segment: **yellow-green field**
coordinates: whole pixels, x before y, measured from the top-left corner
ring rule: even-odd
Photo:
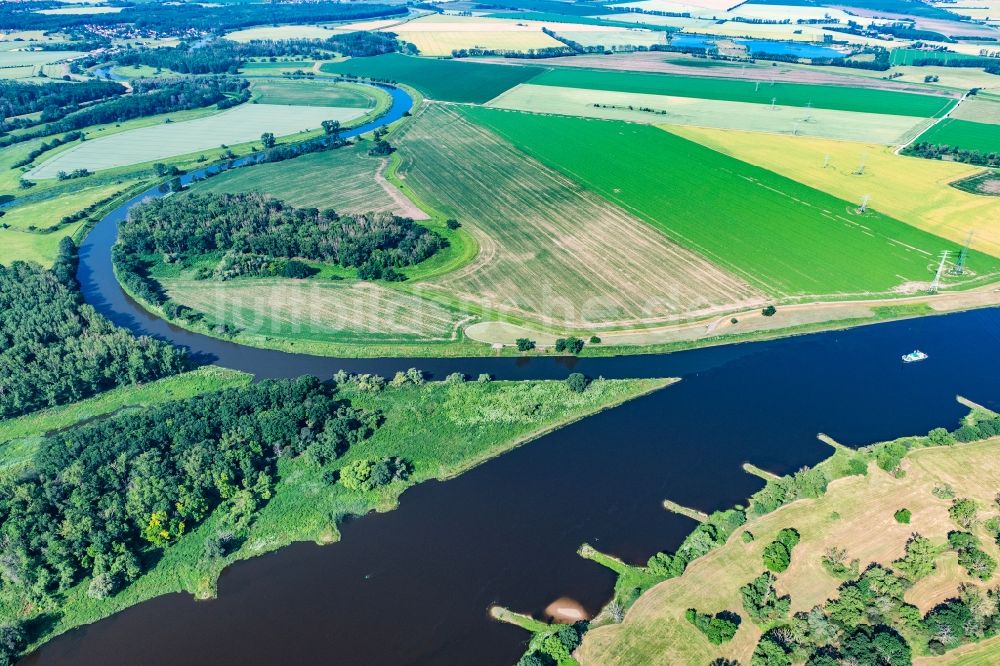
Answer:
[[[340,33],[341,31],[329,29],[321,26],[305,25],[288,25],[284,26],[264,26],[235,31],[225,35],[225,39],[243,43],[256,40],[318,39],[326,39]]]
[[[844,549],[850,559],[859,559],[861,570],[874,561],[888,566],[903,555],[906,542],[915,531],[941,545],[955,525],[947,515],[951,502],[933,496],[933,487],[949,483],[958,497],[975,499],[981,507],[994,507],[981,512],[982,519],[996,514],[994,502],[1000,470],[1000,437],[972,444],[916,450],[902,462],[907,474],[899,479],[871,465],[867,476],[851,476],[834,481],[822,498],[797,501],[747,523],[725,545],[696,560],[682,576],[662,582],[643,595],[629,610],[622,624],[608,624],[589,631],[576,655],[582,665],[645,664],[706,664],[719,656],[748,664],[761,630],[746,618],[738,588],[762,572],[761,552],[781,528],[795,527],[803,538],[794,550],[790,568],[778,576],[777,590],[791,596],[791,612],[806,611],[834,596],[841,581],[823,571],[820,558],[831,545]],[[938,570],[906,591],[906,600],[924,611],[956,594],[960,583],[977,582],[956,565],[953,552],[939,556]],[[684,617],[685,609],[694,607],[703,612],[733,611],[745,617],[733,640],[715,648]],[[976,527],[985,550],[994,558],[1000,557],[1000,551],[981,525]],[[898,524],[893,517],[895,510],[905,507],[913,513],[909,524]],[[747,544],[739,536],[746,529],[756,537]]]
[[[453,50],[475,48],[522,51],[541,48],[562,47],[563,43],[541,32],[541,25],[528,21],[517,21],[478,17],[466,17],[442,15],[431,15],[386,28],[386,30],[398,34],[401,39],[415,45],[422,55],[435,56],[451,55]]]
[[[491,132],[470,122],[451,106],[432,103],[403,128],[398,142],[403,182],[443,215],[457,218],[478,240],[481,252],[473,263],[428,284],[450,297],[481,306],[487,310],[576,329],[670,320],[761,301],[759,292],[699,256],[671,242],[663,234],[562,175],[540,164]]]
[[[916,136],[928,123],[923,119],[906,116],[777,105],[773,107],[763,104],[659,95],[528,84],[520,84],[489,102],[488,106],[531,112],[629,121],[650,124],[677,125],[730,129],[853,140],[864,140],[895,144]]]
[[[850,201],[859,201],[868,194],[872,208],[909,224],[963,244],[974,230],[973,247],[1000,258],[1000,198],[974,195],[951,187],[949,183],[979,172],[981,168],[969,165],[895,155],[890,148],[873,144],[704,129],[671,127],[670,131],[737,158],[763,167]],[[864,174],[854,174],[864,162]],[[825,157],[829,155],[829,165],[824,168]]]

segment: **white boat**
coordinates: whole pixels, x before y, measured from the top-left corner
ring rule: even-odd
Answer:
[[[924,360],[928,358],[927,354],[919,350],[915,350],[911,352],[902,356],[902,361],[905,363],[909,363],[916,362]]]

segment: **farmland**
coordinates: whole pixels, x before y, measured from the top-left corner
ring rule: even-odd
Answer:
[[[769,83],[763,74],[760,81],[724,79],[714,79],[705,77],[559,68],[545,72],[531,80],[532,84],[611,91],[769,104],[774,100],[777,104],[782,105],[920,117],[934,117],[942,114],[955,102],[947,97],[869,89],[789,83]]]
[[[690,128],[670,128],[673,132],[736,158],[778,173],[848,201],[860,201],[861,196],[870,195],[870,208],[957,243],[965,243],[970,231],[974,231],[973,247],[1000,258],[1000,228],[992,222],[1000,216],[1000,198],[976,196],[952,187],[951,183],[979,172],[982,168],[959,163],[899,156],[886,147],[865,143],[773,136],[763,137],[758,134]],[[856,173],[863,162],[863,174]]]
[[[307,25],[288,25],[284,26],[266,26],[250,28],[236,31],[226,34],[225,38],[229,40],[243,43],[258,40],[318,39],[326,39],[338,34],[338,30],[332,30],[321,26]]]
[[[541,48],[562,47],[561,43],[542,32],[538,25],[530,25],[526,22],[476,17],[447,16],[434,14],[387,28],[391,32],[398,34],[400,38],[415,45],[422,55],[433,56],[451,55],[453,50],[477,48],[501,50],[522,51]]]
[[[314,106],[369,109],[376,107],[376,98],[381,97],[384,101],[389,96],[382,91],[369,86],[318,80],[299,80],[268,79],[254,82],[252,89],[259,104],[299,106]]]
[[[397,54],[390,54],[367,58],[357,58],[322,65],[321,70],[327,73],[358,76],[380,80],[389,80],[413,86],[431,99],[458,102],[484,103],[508,89],[533,77],[543,71],[541,67],[496,65],[469,62],[421,59]]]
[[[949,117],[959,120],[981,123],[1000,125],[1000,100],[980,96],[967,99]]]
[[[404,129],[399,142],[404,182],[444,215],[458,218],[480,243],[480,254],[471,265],[431,282],[428,287],[488,309],[572,328],[664,320],[760,301],[759,292],[696,255],[673,244],[650,227],[529,157],[488,131],[469,122],[464,114],[443,105],[431,105]]]
[[[162,283],[172,299],[205,314],[209,322],[227,323],[242,329],[243,338],[275,337],[305,342],[359,342],[363,343],[416,342],[441,342],[450,340],[457,323],[467,315],[452,310],[425,299],[376,284],[351,281],[303,281],[275,279],[236,280],[224,282],[197,280],[162,279]]]
[[[950,487],[957,497],[974,499],[980,507],[993,507],[999,438],[969,444],[919,449],[904,458],[905,474],[897,478],[871,464],[866,475],[838,479],[817,499],[803,499],[751,520],[738,532],[748,531],[755,537],[748,542],[734,535],[726,544],[704,556],[681,576],[658,584],[633,605],[622,624],[607,624],[588,633],[582,647],[576,654],[581,664],[636,663],[707,663],[719,655],[747,664],[762,631],[745,617],[732,642],[713,647],[683,616],[687,607],[714,612],[727,609],[744,614],[739,588],[762,571],[761,552],[781,528],[794,527],[802,537],[794,551],[790,567],[778,576],[778,589],[790,597],[790,613],[803,612],[838,596],[838,587],[843,581],[826,572],[820,562],[832,546],[846,550],[848,558],[858,560],[862,571],[872,562],[895,570],[894,563],[904,555],[905,545],[915,532],[938,545],[947,544],[947,534],[958,527],[949,516],[951,501],[934,496],[934,487]],[[961,583],[980,584],[957,564],[955,551],[948,549],[934,557],[936,564],[927,576],[906,589],[904,599],[923,614],[946,599],[956,597]],[[978,524],[972,531],[983,535],[984,548],[995,558],[999,555],[992,538]],[[904,506],[913,516],[903,525],[892,516]],[[972,645],[958,651],[972,655],[991,648],[988,642],[981,647]]]
[[[896,144],[916,135],[929,121],[912,117],[822,109],[806,109],[795,106],[770,106],[762,104],[682,97],[539,85],[527,83],[515,87],[492,100],[487,106],[505,109],[627,121],[651,124],[685,125],[811,136],[848,140],[868,140],[888,144]]]
[[[386,182],[382,174],[386,160],[367,156],[367,146],[361,144],[357,147],[349,147],[305,155],[285,162],[244,167],[219,174],[195,186],[195,190],[201,192],[230,193],[261,191],[298,207],[333,208],[342,213],[377,211],[391,211],[398,215],[418,219],[426,217],[398,191]]]
[[[918,141],[938,145],[946,145],[987,153],[995,153],[1000,152],[1000,125],[994,124],[972,122],[948,118],[921,134]]]
[[[27,174],[32,178],[54,178],[61,171],[69,172],[83,168],[93,171],[165,159],[174,156],[215,148],[222,144],[230,145],[258,140],[262,132],[271,132],[278,136],[291,134],[319,127],[321,121],[329,119],[344,122],[354,119],[364,114],[364,109],[308,106],[282,106],[258,104],[247,104],[200,119],[152,126],[86,141],[43,162]]]
[[[467,112],[472,119],[493,129],[525,152],[650,223],[670,238],[701,254],[775,297],[835,294],[842,296],[888,293],[929,282],[941,250],[957,250],[957,245],[878,213],[856,214],[855,205],[761,168],[734,159],[653,127],[574,118],[534,115],[471,107]],[[982,275],[1000,272],[1000,261],[973,253]],[[767,240],[762,252],[761,239]]]

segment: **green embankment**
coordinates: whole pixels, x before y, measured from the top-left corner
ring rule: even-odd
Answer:
[[[253,377],[245,373],[213,366],[208,366],[141,385],[120,387],[81,401],[6,420],[0,420],[0,476],[25,468],[29,463],[42,437],[51,432],[64,429],[127,409],[149,407],[161,403],[188,398],[203,393],[248,384]]]
[[[522,150],[640,217],[675,240],[738,274],[775,297],[792,296],[890,294],[907,282],[930,282],[942,250],[958,251],[958,245],[875,212],[857,214],[856,205],[761,168],[732,158],[659,129],[641,125],[501,111],[470,106],[462,112],[499,133]],[[1000,260],[976,253],[975,260],[982,268],[979,278],[1000,272]]]
[[[115,596],[98,601],[85,595],[89,580],[81,581],[60,603],[61,614],[32,648],[74,627],[90,623],[157,596],[174,592],[188,592],[204,599],[215,595],[217,577],[226,566],[282,547],[296,541],[332,542],[339,538],[336,522],[346,515],[394,508],[405,488],[432,479],[446,479],[567,424],[669,385],[670,379],[596,380],[582,393],[574,393],[562,381],[427,383],[386,389],[379,393],[366,393],[347,387],[343,394],[357,407],[380,410],[386,418],[371,438],[355,445],[333,465],[338,469],[359,459],[401,455],[414,465],[409,478],[367,493],[345,489],[341,484],[324,481],[324,470],[302,458],[278,460],[279,481],[269,502],[259,511],[242,546],[230,555],[213,558],[205,554],[204,542],[221,528],[220,510],[164,550],[152,569]],[[25,609],[0,593],[0,616],[7,618],[22,614]]]
[[[946,145],[987,154],[992,153],[1000,153],[1000,125],[974,122],[947,118],[926,131],[916,139],[918,143],[924,142],[936,145]]]
[[[838,110],[922,117],[934,117],[942,115],[955,101],[945,97],[863,88],[731,79],[662,74],[559,68],[551,70],[531,79],[532,84],[637,93],[768,104],[775,103],[783,106],[812,107]]]
[[[328,63],[321,66],[322,72],[398,82],[413,86],[432,99],[444,101],[484,103],[517,84],[525,82],[543,71],[541,67],[527,66],[510,66],[412,57],[399,54],[388,54],[366,58],[355,58],[335,63]]]

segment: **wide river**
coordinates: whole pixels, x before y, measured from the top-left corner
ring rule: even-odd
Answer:
[[[344,524],[341,542],[325,547],[304,543],[230,567],[220,579],[218,600],[196,602],[186,593],[161,597],[55,639],[24,661],[30,664],[257,664],[261,663],[416,664],[513,664],[528,636],[518,629],[489,620],[486,610],[493,602],[540,616],[552,600],[568,595],[593,613],[612,595],[613,575],[574,553],[583,541],[630,561],[643,561],[658,550],[675,548],[694,523],[661,509],[665,497],[707,512],[741,502],[762,483],[740,469],[744,461],[781,474],[818,461],[831,452],[815,438],[821,431],[850,446],[956,424],[965,409],[954,400],[958,394],[1000,410],[1000,309],[982,310],[757,343],[716,347],[666,355],[585,359],[524,358],[422,359],[332,359],[247,348],[177,329],[142,310],[123,293],[111,273],[110,248],[129,203],[98,224],[81,247],[80,277],[86,299],[117,324],[186,346],[203,359],[271,378],[310,373],[326,378],[339,368],[388,374],[415,365],[440,377],[449,372],[490,373],[499,378],[563,378],[572,369],[607,377],[676,376],[683,380],[675,386],[570,426],[486,464],[452,481],[420,485],[404,493],[399,509]],[[899,356],[917,347],[931,355],[924,363],[902,365]],[[395,114],[406,102],[397,90]]]

